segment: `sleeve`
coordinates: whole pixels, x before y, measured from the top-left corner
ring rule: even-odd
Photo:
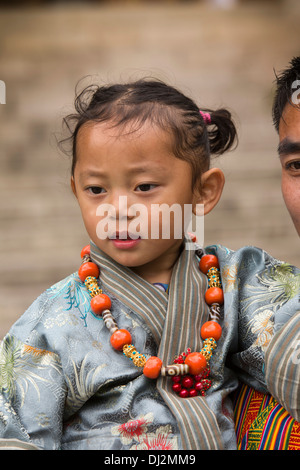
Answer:
[[[300,422],[300,309],[274,336],[271,341],[265,355],[265,373],[267,385],[270,392],[274,397],[290,414],[296,421]]]
[[[36,348],[24,343],[8,333],[1,343],[0,350],[0,448],[32,448],[52,450],[60,449],[62,430],[62,421],[65,398],[65,387],[60,360],[58,356],[52,352]]]
[[[244,247],[234,252],[218,245],[216,252],[220,263],[221,276],[224,293],[224,328],[233,333],[230,339],[231,348],[228,357],[228,364],[236,373],[240,381],[262,393],[275,393],[275,397],[283,397],[282,390],[293,395],[296,391],[296,383],[299,379],[299,372],[296,366],[292,361],[295,356],[295,349],[291,349],[290,353],[284,348],[288,344],[285,340],[287,333],[300,352],[300,345],[297,341],[299,329],[299,309],[300,275],[299,269],[286,263],[275,259],[263,250],[253,247]],[[290,403],[288,409],[295,407]],[[279,401],[282,405],[286,402]],[[293,386],[291,381],[296,382]],[[280,364],[281,369],[277,371]]]

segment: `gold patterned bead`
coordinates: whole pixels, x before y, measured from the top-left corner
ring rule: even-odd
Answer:
[[[146,363],[147,360],[145,356],[139,353],[132,359],[134,365],[138,367],[144,367]]]
[[[146,357],[142,354],[137,351],[135,347],[131,344],[126,344],[125,346],[124,344],[123,351],[124,355],[131,359],[134,365],[138,367],[144,367],[144,366],[146,363]]]
[[[212,355],[212,350],[207,350],[203,349],[202,351],[201,349],[201,354],[204,356],[207,361],[209,361]]]
[[[208,338],[204,340],[204,345],[201,351],[201,352],[208,362],[211,357],[214,349],[216,348],[217,344],[214,338]]]
[[[87,277],[85,280],[85,284],[91,297],[93,297],[97,295],[102,293],[102,289],[98,286],[98,283],[96,278],[91,276],[87,276]]]
[[[209,287],[217,287],[221,288],[222,287],[221,285],[221,281],[220,283],[219,279],[217,279],[213,277],[213,278],[210,279],[208,283]]]
[[[215,339],[211,337],[204,340],[204,346],[205,346],[208,345],[206,346],[213,348],[211,349],[215,349],[217,347],[217,343]]]
[[[131,352],[135,350],[134,346],[131,344],[127,344],[123,346],[123,351],[124,355],[127,355],[125,356],[130,357]]]
[[[220,278],[220,274],[218,269],[214,267],[213,267],[209,269],[207,273],[209,287],[217,287],[221,288],[222,287]]]

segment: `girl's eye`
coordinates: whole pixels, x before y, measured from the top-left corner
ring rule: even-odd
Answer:
[[[94,195],[102,194],[104,191],[105,190],[101,187],[100,187],[94,186],[96,187],[91,187],[87,188],[90,193]]]
[[[296,161],[288,162],[286,166],[287,169],[293,171],[300,171],[300,160],[298,160]]]
[[[137,186],[136,190],[139,191],[145,192],[149,191],[157,186],[153,184],[144,183],[146,184],[142,184],[138,186]]]

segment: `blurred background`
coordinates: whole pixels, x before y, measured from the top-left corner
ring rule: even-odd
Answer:
[[[214,163],[225,171],[226,185],[222,200],[205,221],[205,244],[219,243],[233,249],[246,245],[254,245],[265,249],[277,258],[300,266],[299,240],[283,202],[280,187],[280,168],[277,152],[278,138],[273,128],[271,114],[275,73],[287,67],[292,57],[300,54],[300,2],[296,0],[265,0],[115,1],[21,2],[11,1],[0,3],[0,79],[6,83],[6,104],[0,104],[0,248],[1,268],[0,291],[0,338],[43,290],[79,268],[81,247],[89,242],[82,223],[79,209],[70,189],[70,159],[57,149],[56,139],[60,138],[62,117],[73,111],[74,90],[79,80],[85,77],[81,85],[136,79],[146,75],[163,79],[194,98],[200,107],[228,107],[235,117],[239,133],[239,147]]]

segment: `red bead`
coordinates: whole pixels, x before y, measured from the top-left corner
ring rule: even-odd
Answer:
[[[192,377],[187,376],[182,379],[182,385],[186,388],[191,388],[193,385],[194,383],[194,379],[193,381]]]
[[[189,394],[188,390],[184,389],[182,389],[179,394],[180,397],[182,398],[186,398],[190,395]]]
[[[111,301],[109,297],[107,295],[103,294],[98,294],[92,298],[90,303],[92,311],[97,315],[101,315],[103,311],[107,309],[110,310],[111,306]]]
[[[91,262],[86,262],[81,265],[78,271],[78,274],[82,282],[84,282],[87,276],[88,277],[89,276],[97,278],[99,275],[99,270],[98,266],[95,263]]]
[[[172,386],[173,391],[176,391],[174,392],[179,393],[181,390],[181,384],[179,383],[174,383]]]
[[[210,374],[210,369],[209,367],[205,369],[204,369],[202,373],[201,374],[202,379],[205,378],[207,378]]]
[[[86,255],[90,255],[90,245],[86,245],[81,251],[81,258],[82,258]]]
[[[211,337],[215,339],[217,341],[219,340],[222,334],[222,328],[217,322],[213,321],[208,321],[203,324],[201,328],[201,336],[203,340],[204,340]]]
[[[147,377],[151,379],[155,379],[160,375],[160,371],[162,366],[162,362],[158,357],[154,356],[152,356],[147,360],[145,365],[143,369],[143,374]]]
[[[197,382],[196,381],[195,388],[198,392],[199,391],[203,390],[204,386],[203,388],[203,385],[201,381]]]
[[[218,259],[215,255],[204,255],[201,259],[199,263],[199,267],[201,271],[205,274],[207,274],[208,270],[213,267],[219,268],[219,264]]]
[[[211,386],[211,382],[212,384],[211,380],[205,379],[204,379],[202,383],[203,384],[203,388],[204,390],[208,390]]]
[[[111,336],[110,341],[113,348],[120,351],[122,350],[124,345],[129,344],[132,342],[131,334],[130,334],[128,330],[124,329],[117,329]]]
[[[197,396],[197,390],[196,389],[193,389],[189,390],[189,395],[190,397],[194,397]]]
[[[206,291],[205,296],[205,300],[208,305],[210,305],[214,303],[223,304],[224,300],[223,290],[221,288],[217,287],[211,287]]]
[[[172,380],[173,383],[179,383],[181,381],[181,377],[179,376],[172,376],[171,380]]]
[[[205,357],[199,352],[193,352],[188,355],[185,360],[185,364],[188,364],[189,368],[189,373],[192,375],[197,375],[201,373],[201,372],[206,366],[207,365]]]

